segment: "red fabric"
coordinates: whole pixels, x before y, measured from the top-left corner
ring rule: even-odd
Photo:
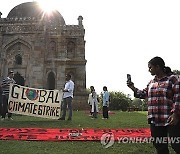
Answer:
[[[142,138],[146,137],[150,137],[150,132],[149,128],[127,129],[100,129],[80,128],[74,129],[76,128],[71,129],[69,128],[55,129],[57,128],[52,129],[40,128],[0,128],[0,140],[17,140],[40,141],[63,141],[68,140],[81,141],[97,141],[101,140],[101,136],[104,134],[112,134],[114,135],[114,139],[117,140],[120,138],[127,137],[138,137]]]

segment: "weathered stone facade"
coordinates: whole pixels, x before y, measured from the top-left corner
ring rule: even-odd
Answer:
[[[69,72],[72,76],[72,80],[75,82],[74,103],[74,108],[78,110],[77,104],[82,107],[87,105],[86,82],[86,70],[85,47],[85,39],[84,41],[85,30],[82,23],[83,18],[80,15],[78,18],[78,25],[66,25],[64,19],[58,11],[54,11],[51,15],[49,14],[45,14],[40,8],[36,2],[26,2],[28,3],[23,3],[15,7],[11,10],[6,18],[0,18],[0,73],[1,79],[7,76],[8,71],[12,69],[15,73],[15,79],[17,83],[23,85],[36,88],[55,89],[60,89],[64,87],[65,79],[65,74]]]

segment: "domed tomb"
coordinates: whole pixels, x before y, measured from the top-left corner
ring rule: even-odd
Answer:
[[[33,19],[35,18],[41,20],[47,20],[47,18],[49,22],[58,24],[63,25],[65,25],[65,23],[64,19],[60,13],[56,10],[54,10],[50,13],[46,13],[40,6],[38,2],[25,2],[27,3],[23,3],[16,6],[10,11],[7,17],[8,18],[22,18]]]

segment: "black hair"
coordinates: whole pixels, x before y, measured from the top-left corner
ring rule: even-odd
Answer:
[[[90,86],[91,93],[93,91],[95,91],[95,90],[94,86]]]
[[[159,66],[163,71],[166,75],[172,75],[173,73],[171,70],[171,68],[167,66],[165,66],[165,64],[164,60],[160,57],[157,56],[153,58],[149,61],[149,65],[150,64],[154,66]]]
[[[9,71],[8,74],[9,75],[15,73],[13,71]]]
[[[167,75],[171,75],[174,74],[171,70],[171,68],[167,66],[165,66],[165,72]]]
[[[94,86],[90,86],[90,88],[94,89]]]
[[[102,88],[106,91],[107,91],[107,87],[105,86]]]
[[[154,66],[159,66],[163,71],[165,68],[165,64],[164,60],[160,57],[156,56],[157,57],[152,58],[148,63]]]
[[[71,78],[71,74],[70,75],[69,73],[65,75],[68,76],[70,78]]]

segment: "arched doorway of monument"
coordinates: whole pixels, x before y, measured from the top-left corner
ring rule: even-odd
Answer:
[[[54,90],[55,88],[55,76],[53,72],[49,72],[51,73],[48,73],[47,82],[47,89],[50,90]]]
[[[24,86],[25,82],[25,80],[23,76],[18,72],[14,74],[14,79],[18,85]]]

